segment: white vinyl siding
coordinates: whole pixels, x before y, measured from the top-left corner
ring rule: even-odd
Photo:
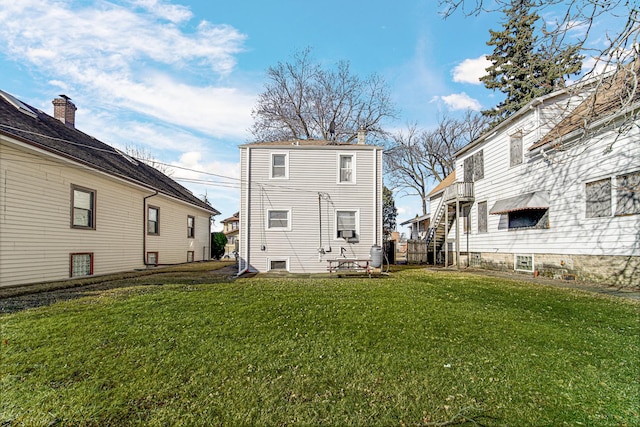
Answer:
[[[108,274],[144,268],[145,256],[142,236],[146,237],[147,251],[158,251],[164,264],[185,263],[185,251],[193,250],[197,261],[210,258],[210,217],[208,211],[159,195],[153,196],[153,192],[99,172],[92,171],[70,161],[35,152],[22,144],[0,137],[0,204],[5,208],[0,210],[0,227],[2,234],[0,241],[0,264],[2,268],[0,287],[66,279],[70,276],[70,253],[93,253],[93,274]],[[77,183],[96,192],[98,205],[95,211],[95,229],[90,232],[71,226],[71,183]],[[148,196],[148,203],[161,207],[163,225],[162,236],[146,236],[146,211],[142,199]],[[187,239],[185,231],[185,218],[188,214],[195,217],[195,239]]]
[[[240,155],[242,179],[240,203],[239,269],[248,267],[253,271],[269,271],[268,259],[280,260],[289,259],[289,271],[295,273],[327,272],[327,260],[339,255],[341,246],[345,248],[347,257],[367,258],[374,241],[382,246],[382,148],[373,146],[305,146],[301,145],[288,148],[289,156],[289,180],[283,184],[271,180],[271,153],[277,151],[272,147],[255,144],[241,147]],[[336,211],[353,210],[359,210],[359,240],[347,242],[336,238]],[[346,185],[339,182],[339,154],[353,155],[357,162],[356,183]],[[289,232],[273,231],[268,228],[268,211],[290,211]]]
[[[469,248],[470,252],[500,254],[566,254],[604,256],[640,256],[637,244],[637,229],[638,217],[634,215],[618,215],[618,178],[639,171],[630,159],[640,159],[640,128],[636,127],[621,135],[607,129],[595,135],[591,143],[565,147],[561,151],[545,147],[544,152],[528,150],[549,130],[536,122],[536,117],[549,117],[557,122],[562,117],[556,117],[556,113],[563,113],[563,108],[551,114],[546,109],[538,114],[526,114],[457,156],[456,165],[458,183],[466,180],[465,160],[479,152],[483,152],[484,178],[474,182],[474,196],[476,201],[485,201],[492,207],[497,201],[536,191],[547,191],[549,195],[549,208],[542,224],[547,228],[529,228],[509,229],[509,214],[487,214],[487,233],[469,234]],[[526,161],[518,167],[509,168],[510,156],[508,149],[510,138],[519,129],[534,129],[523,133],[523,145]],[[448,234],[455,236],[455,227]],[[438,207],[433,200],[430,208]],[[595,186],[587,191],[587,184]],[[460,243],[466,248],[466,240]]]

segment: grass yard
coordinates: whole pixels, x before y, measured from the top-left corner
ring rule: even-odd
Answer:
[[[260,277],[208,284],[170,284],[100,291],[79,299],[0,316],[0,426],[243,425],[342,425],[365,426],[475,425],[496,426],[640,426],[640,303],[580,292],[481,276],[436,273],[415,269],[393,273],[391,277],[374,279],[274,278]]]

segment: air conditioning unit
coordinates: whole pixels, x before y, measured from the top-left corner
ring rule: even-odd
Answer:
[[[354,238],[355,236],[355,230],[341,230],[338,232],[338,236],[345,239]]]

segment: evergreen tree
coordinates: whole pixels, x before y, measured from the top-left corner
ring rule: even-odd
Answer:
[[[389,237],[392,231],[395,231],[396,227],[397,208],[395,206],[395,202],[393,196],[393,192],[385,186],[383,186],[383,231],[385,242]]]
[[[487,70],[488,74],[480,79],[488,89],[501,90],[507,97],[493,109],[481,112],[486,116],[493,118],[498,122],[508,117],[535,98],[549,93],[564,83],[564,77],[580,73],[583,58],[579,55],[579,46],[571,45],[554,50],[542,48],[536,49],[539,44],[535,32],[535,24],[540,18],[532,9],[531,0],[512,0],[510,7],[502,11],[506,16],[502,31],[490,31],[491,38],[487,45],[494,47],[494,52],[488,58],[492,64]]]

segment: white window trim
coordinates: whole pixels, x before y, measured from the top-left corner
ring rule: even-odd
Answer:
[[[336,155],[336,183],[340,185],[355,185],[356,181],[357,173],[356,174],[357,169],[356,152],[338,152]],[[352,181],[341,181],[341,156],[352,156]]]
[[[338,229],[337,225],[338,221],[338,212],[355,212],[356,228],[356,235],[354,239],[358,241],[361,239],[360,224],[360,209],[340,208],[342,209],[336,209],[334,215],[333,240],[338,241],[344,241],[344,239],[337,237]]]
[[[265,260],[267,261],[266,270],[268,271],[272,271],[271,268],[271,262],[274,261],[284,261],[286,264],[286,271],[289,272],[290,270],[290,258],[288,257],[277,257],[269,258],[269,257]],[[273,270],[276,271],[281,271],[279,270]]]
[[[276,180],[282,180],[289,179],[289,151],[274,151],[270,153],[270,159],[269,178]],[[273,177],[273,159],[275,155],[285,155],[285,177]]]
[[[265,229],[268,231],[291,231],[292,227],[292,211],[289,207],[289,209],[269,209],[266,211],[265,224]],[[275,211],[283,211],[287,212],[287,227],[269,227],[269,216],[270,212],[274,212]]]
[[[534,272],[535,270],[535,259],[534,254],[527,254],[517,253],[515,254],[514,255],[514,271],[530,272]],[[517,260],[518,256],[527,257],[531,257],[531,269],[529,270],[521,269],[517,268]]]

